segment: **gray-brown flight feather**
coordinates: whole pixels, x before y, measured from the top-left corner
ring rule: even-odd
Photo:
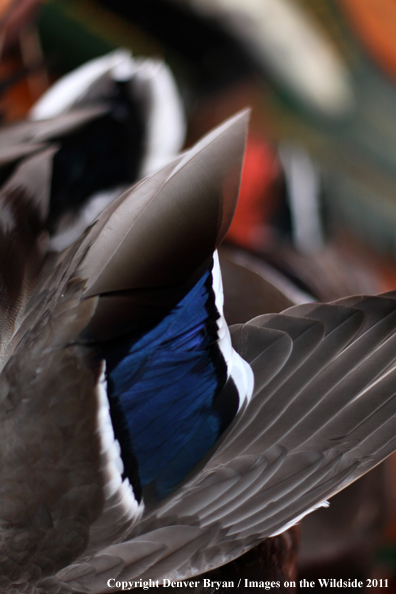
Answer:
[[[129,535],[131,545],[139,533],[139,540],[150,534],[160,543],[159,526],[192,525],[209,538],[207,546],[183,561],[163,550],[158,567],[164,568],[164,576],[176,579],[192,575],[224,563],[242,553],[264,537],[276,533],[377,464],[392,451],[396,444],[394,433],[396,415],[395,360],[396,300],[388,296],[350,298],[333,304],[297,306],[281,314],[264,316],[232,329],[234,345],[261,376],[252,401],[218,445],[199,475],[191,478],[174,496],[147,512],[146,518]],[[150,564],[150,569],[139,572],[135,557],[129,574],[127,564],[120,574],[125,579],[149,578],[157,566]],[[117,555],[125,561],[129,544],[117,545]],[[143,561],[149,551],[138,557]]]
[[[79,588],[102,588],[102,579],[110,567],[118,574],[131,558],[130,554],[126,562],[110,552],[95,558],[102,548],[124,539],[134,523],[118,491],[106,484],[106,454],[101,445],[98,432],[98,401],[97,386],[101,369],[88,347],[80,346],[79,336],[95,314],[99,298],[88,291],[91,283],[99,281],[104,292],[137,286],[135,282],[116,284],[111,279],[116,278],[118,250],[124,260],[131,248],[136,247],[144,261],[142,253],[145,243],[139,220],[146,213],[143,207],[134,220],[135,202],[144,191],[159,202],[154,207],[185,211],[183,222],[194,235],[192,246],[203,249],[182,272],[182,282],[210,257],[210,247],[221,241],[235,206],[241,165],[246,117],[241,117],[211,136],[178,168],[181,160],[177,159],[165,170],[140,184],[109,207],[79,241],[62,254],[44,259],[45,249],[38,259],[34,286],[29,287],[30,299],[21,300],[14,290],[8,301],[16,308],[16,322],[10,331],[3,353],[3,368],[0,377],[0,434],[7,437],[0,444],[0,466],[4,469],[0,491],[0,547],[1,585],[5,591],[18,584],[38,588],[68,590],[67,582]],[[20,197],[10,205],[16,209],[18,232],[16,249],[26,245],[22,264],[36,263],[35,248],[38,239],[33,231],[24,239],[24,221],[34,214],[39,238],[42,234],[48,207],[48,165],[53,157],[50,150],[23,163],[5,189],[0,206],[9,207],[9,194],[17,186]],[[149,561],[134,559],[136,570],[142,571],[154,563],[159,554],[157,573],[169,557],[175,565],[183,564],[211,539],[212,531],[201,533],[199,529],[186,526],[174,530],[174,536],[166,546],[155,544],[158,534],[145,536],[132,546],[142,556],[147,549]],[[117,209],[135,226],[139,240],[131,246],[129,234],[112,229],[112,217]],[[150,231],[158,237],[155,242],[156,258],[166,251],[168,236],[161,235],[162,219],[154,216]],[[188,194],[184,178],[188,166],[197,175],[194,198],[189,215],[183,204]],[[201,216],[199,230],[196,229],[199,198],[207,199],[207,191],[211,184],[215,205],[209,200],[207,218]],[[44,190],[27,174],[36,161]],[[208,151],[213,165],[200,187],[198,172],[208,164]],[[225,138],[231,163],[215,158],[214,150],[225,150]],[[185,237],[189,248],[190,237],[184,235],[180,222],[179,244],[181,248]],[[65,572],[63,585],[51,575],[61,570]],[[21,267],[16,273],[17,283],[25,277]],[[138,274],[132,262],[132,278],[147,278]],[[61,569],[74,561],[78,561],[74,569]],[[182,190],[174,193],[179,176]],[[91,560],[85,565],[77,560],[87,558]],[[173,272],[167,255],[168,272]],[[22,551],[18,544],[27,541]],[[21,468],[29,468],[29,477]]]
[[[80,276],[88,278],[86,296],[136,288],[176,284],[183,281],[208,258],[212,256],[213,248],[221,243],[231,221],[235,209],[240,177],[240,163],[244,148],[243,134],[246,129],[246,117],[242,115],[227,122],[206,137],[177,161],[139,184],[130,199],[118,199],[109,208],[110,216],[97,236],[79,271]]]

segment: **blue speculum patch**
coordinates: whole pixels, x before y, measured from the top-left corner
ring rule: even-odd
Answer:
[[[209,270],[162,321],[143,335],[124,338],[115,352],[106,353],[109,393],[115,435],[120,440],[123,459],[133,456],[137,463],[138,479],[142,488],[152,486],[156,497],[163,498],[181,481],[206,454],[235,415],[238,405],[234,395],[230,402],[223,402],[221,398],[217,398],[227,379],[226,365],[217,344],[217,320],[219,315],[215,306],[211,272]],[[135,476],[130,477],[132,485],[136,484],[136,464],[132,464]],[[129,474],[128,465],[124,474]]]

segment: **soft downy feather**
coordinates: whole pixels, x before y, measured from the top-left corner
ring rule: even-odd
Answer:
[[[0,543],[1,587],[6,591],[29,584],[32,592],[104,592],[107,580],[184,579],[229,562],[265,538],[284,530],[384,459],[395,449],[394,358],[396,334],[396,302],[394,294],[350,298],[331,304],[298,305],[280,314],[265,315],[231,328],[232,344],[242,359],[221,343],[228,335],[221,316],[221,285],[213,256],[230,223],[236,203],[247,119],[244,113],[222,125],[174,161],[113,201],[76,243],[47,265],[29,300],[20,307],[13,331],[5,346],[1,380],[1,432],[8,437],[0,452],[2,464]],[[138,450],[132,474],[126,477],[121,431],[110,401],[121,398],[136,385],[142,393],[142,380],[152,382],[152,372],[162,391],[169,369],[149,353],[168,353],[185,341],[195,343],[189,351],[217,383],[209,403],[204,402],[210,424],[227,412],[227,402],[234,402],[231,418],[226,418],[214,443],[209,440],[192,467],[177,465],[176,484],[172,479],[163,492],[149,476],[146,483],[138,476],[147,461]],[[129,379],[121,369],[119,354],[143,361],[140,372],[126,388],[118,388]],[[147,425],[148,438],[162,410],[151,405],[152,420]],[[245,393],[233,374],[234,365],[245,378]],[[166,455],[158,462],[159,472],[173,467]],[[173,433],[165,429],[165,444],[175,443]],[[146,410],[159,393],[146,393]],[[119,350],[114,363],[112,354],[114,345]],[[30,543],[21,552],[18,542]]]

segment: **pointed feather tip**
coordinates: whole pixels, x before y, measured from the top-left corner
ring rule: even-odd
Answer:
[[[245,125],[246,131],[250,120],[252,111],[252,107],[246,107],[234,114],[223,122],[219,127],[225,126],[224,127],[233,125],[235,122],[239,121]]]
[[[238,143],[241,153],[241,169],[244,155],[249,122],[251,113],[251,108],[246,108],[235,114],[220,124],[202,137],[188,152],[194,155],[216,139],[224,135],[229,136],[229,142],[225,148],[231,149],[234,143]]]
[[[241,133],[246,137],[247,132],[252,110],[250,107],[246,107],[230,117],[223,122],[212,131],[212,133],[218,132],[220,134],[233,127]]]
[[[221,134],[226,133],[231,134],[229,141],[229,157],[231,162],[234,158],[238,164],[235,170],[235,176],[229,176],[225,178],[223,186],[223,195],[224,193],[222,223],[218,232],[216,248],[222,243],[231,225],[235,212],[239,196],[246,145],[248,129],[251,113],[251,108],[246,108],[224,122],[218,129]]]
[[[190,161],[194,159],[201,153],[209,154],[210,148],[217,145],[218,154],[213,154],[209,159],[212,163],[217,161],[217,177],[222,179],[222,211],[217,232],[216,248],[222,243],[232,222],[238,200],[245,152],[248,128],[252,108],[245,108],[222,123],[203,136],[198,142],[186,151],[172,172],[168,179],[172,178],[176,174]],[[206,166],[211,167],[208,161]]]
[[[146,178],[139,184],[121,196],[103,212],[93,233],[97,238],[87,237],[86,243],[91,244],[79,272],[81,278],[89,278],[85,295],[89,296],[106,292],[183,282],[209,258],[223,239],[231,223],[237,202],[244,152],[249,111],[245,110],[228,120],[202,138],[199,142],[160,171]]]
[[[169,177],[173,176],[181,169],[185,166],[185,164],[210,145],[222,137],[226,135],[228,140],[227,144],[223,147],[224,157],[227,158],[229,153],[237,144],[239,149],[241,162],[241,170],[244,156],[249,121],[251,112],[251,108],[246,108],[226,120],[207,133],[192,146],[185,151],[173,170]]]

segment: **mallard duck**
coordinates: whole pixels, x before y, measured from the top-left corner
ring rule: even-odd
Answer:
[[[396,338],[396,295],[348,298],[332,304],[302,304],[228,328],[224,320],[221,275],[216,250],[229,227],[236,205],[248,115],[243,113],[226,122],[160,170],[148,176],[111,202],[79,239],[59,254],[48,251],[48,215],[51,211],[50,177],[55,148],[46,146],[49,129],[89,117],[82,111],[40,124],[42,147],[23,160],[1,190],[1,298],[0,586],[4,592],[95,592],[139,585],[148,580],[186,580],[234,559],[267,537],[282,532],[381,461],[395,449],[394,355]]]

